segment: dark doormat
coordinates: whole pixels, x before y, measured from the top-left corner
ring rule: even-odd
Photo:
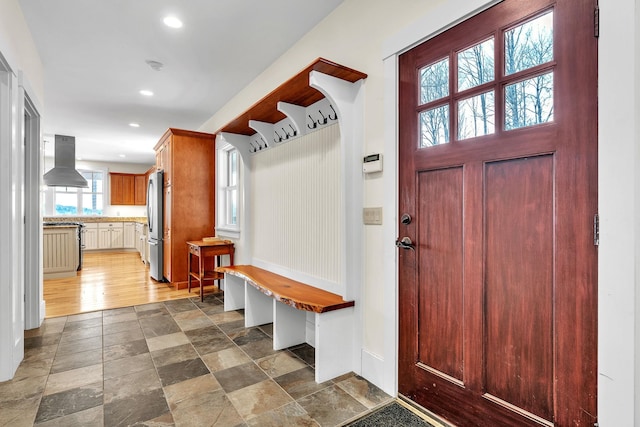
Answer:
[[[390,404],[372,412],[361,418],[346,425],[345,427],[395,427],[399,426],[414,427],[434,427],[434,426],[413,413],[413,412],[396,402]]]

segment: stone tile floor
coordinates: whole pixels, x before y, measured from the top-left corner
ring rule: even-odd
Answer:
[[[339,426],[393,400],[381,390],[355,374],[349,374],[321,384],[314,382],[314,349],[306,344],[278,351],[272,349],[272,325],[245,329],[243,311],[223,312],[222,293],[208,295],[202,304],[197,297],[49,319],[38,329],[25,332],[25,357],[14,378],[0,384],[0,426],[168,426]]]

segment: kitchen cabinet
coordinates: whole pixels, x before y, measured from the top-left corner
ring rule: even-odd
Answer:
[[[131,248],[131,249],[136,248],[135,231],[135,223],[131,222],[124,222],[123,225],[123,247],[128,249]]]
[[[71,277],[76,276],[79,261],[78,254],[78,249],[77,226],[45,226],[43,229],[43,279],[49,279]]]
[[[134,176],[134,205],[142,205],[142,206],[146,205],[147,178],[148,175],[142,174]]]
[[[143,174],[110,173],[110,205],[146,205],[146,175]]]
[[[133,174],[110,173],[110,185],[111,195],[110,199],[111,205],[134,205],[135,178]]]
[[[146,253],[147,243],[147,224],[137,223],[135,225],[135,233],[136,249],[138,252],[143,263],[147,263],[147,257]]]
[[[172,169],[171,160],[171,137],[165,138],[163,135],[163,137],[156,147],[157,154],[156,155],[156,169],[164,171],[163,178],[164,186],[166,187],[171,185],[171,173]]]
[[[98,223],[98,249],[110,249],[123,248],[124,243],[123,238],[124,230],[123,223],[119,222],[113,223]]]
[[[98,249],[98,223],[86,223],[82,230],[83,238],[84,250],[93,250]]]
[[[157,169],[163,169],[165,181],[163,246],[164,250],[164,277],[178,288],[186,287],[188,272],[187,258],[188,252],[187,241],[198,240],[215,234],[215,136],[210,134],[170,128],[162,137],[154,148],[156,152]]]

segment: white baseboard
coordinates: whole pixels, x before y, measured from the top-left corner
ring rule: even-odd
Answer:
[[[41,300],[40,305],[40,325],[41,325],[45,318],[46,314],[46,302],[45,300]]]
[[[386,366],[383,358],[375,354],[363,349],[361,352],[362,368],[361,376],[381,389],[386,393],[395,398],[397,394],[397,388],[389,373],[395,371],[395,367]]]

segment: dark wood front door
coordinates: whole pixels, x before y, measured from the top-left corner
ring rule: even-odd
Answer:
[[[596,420],[597,305],[596,256],[593,228],[597,205],[597,44],[594,31],[595,0],[506,0],[400,56],[400,144],[399,215],[408,214],[411,219],[399,225],[400,238],[407,237],[399,249],[399,393],[457,425],[593,425]]]

